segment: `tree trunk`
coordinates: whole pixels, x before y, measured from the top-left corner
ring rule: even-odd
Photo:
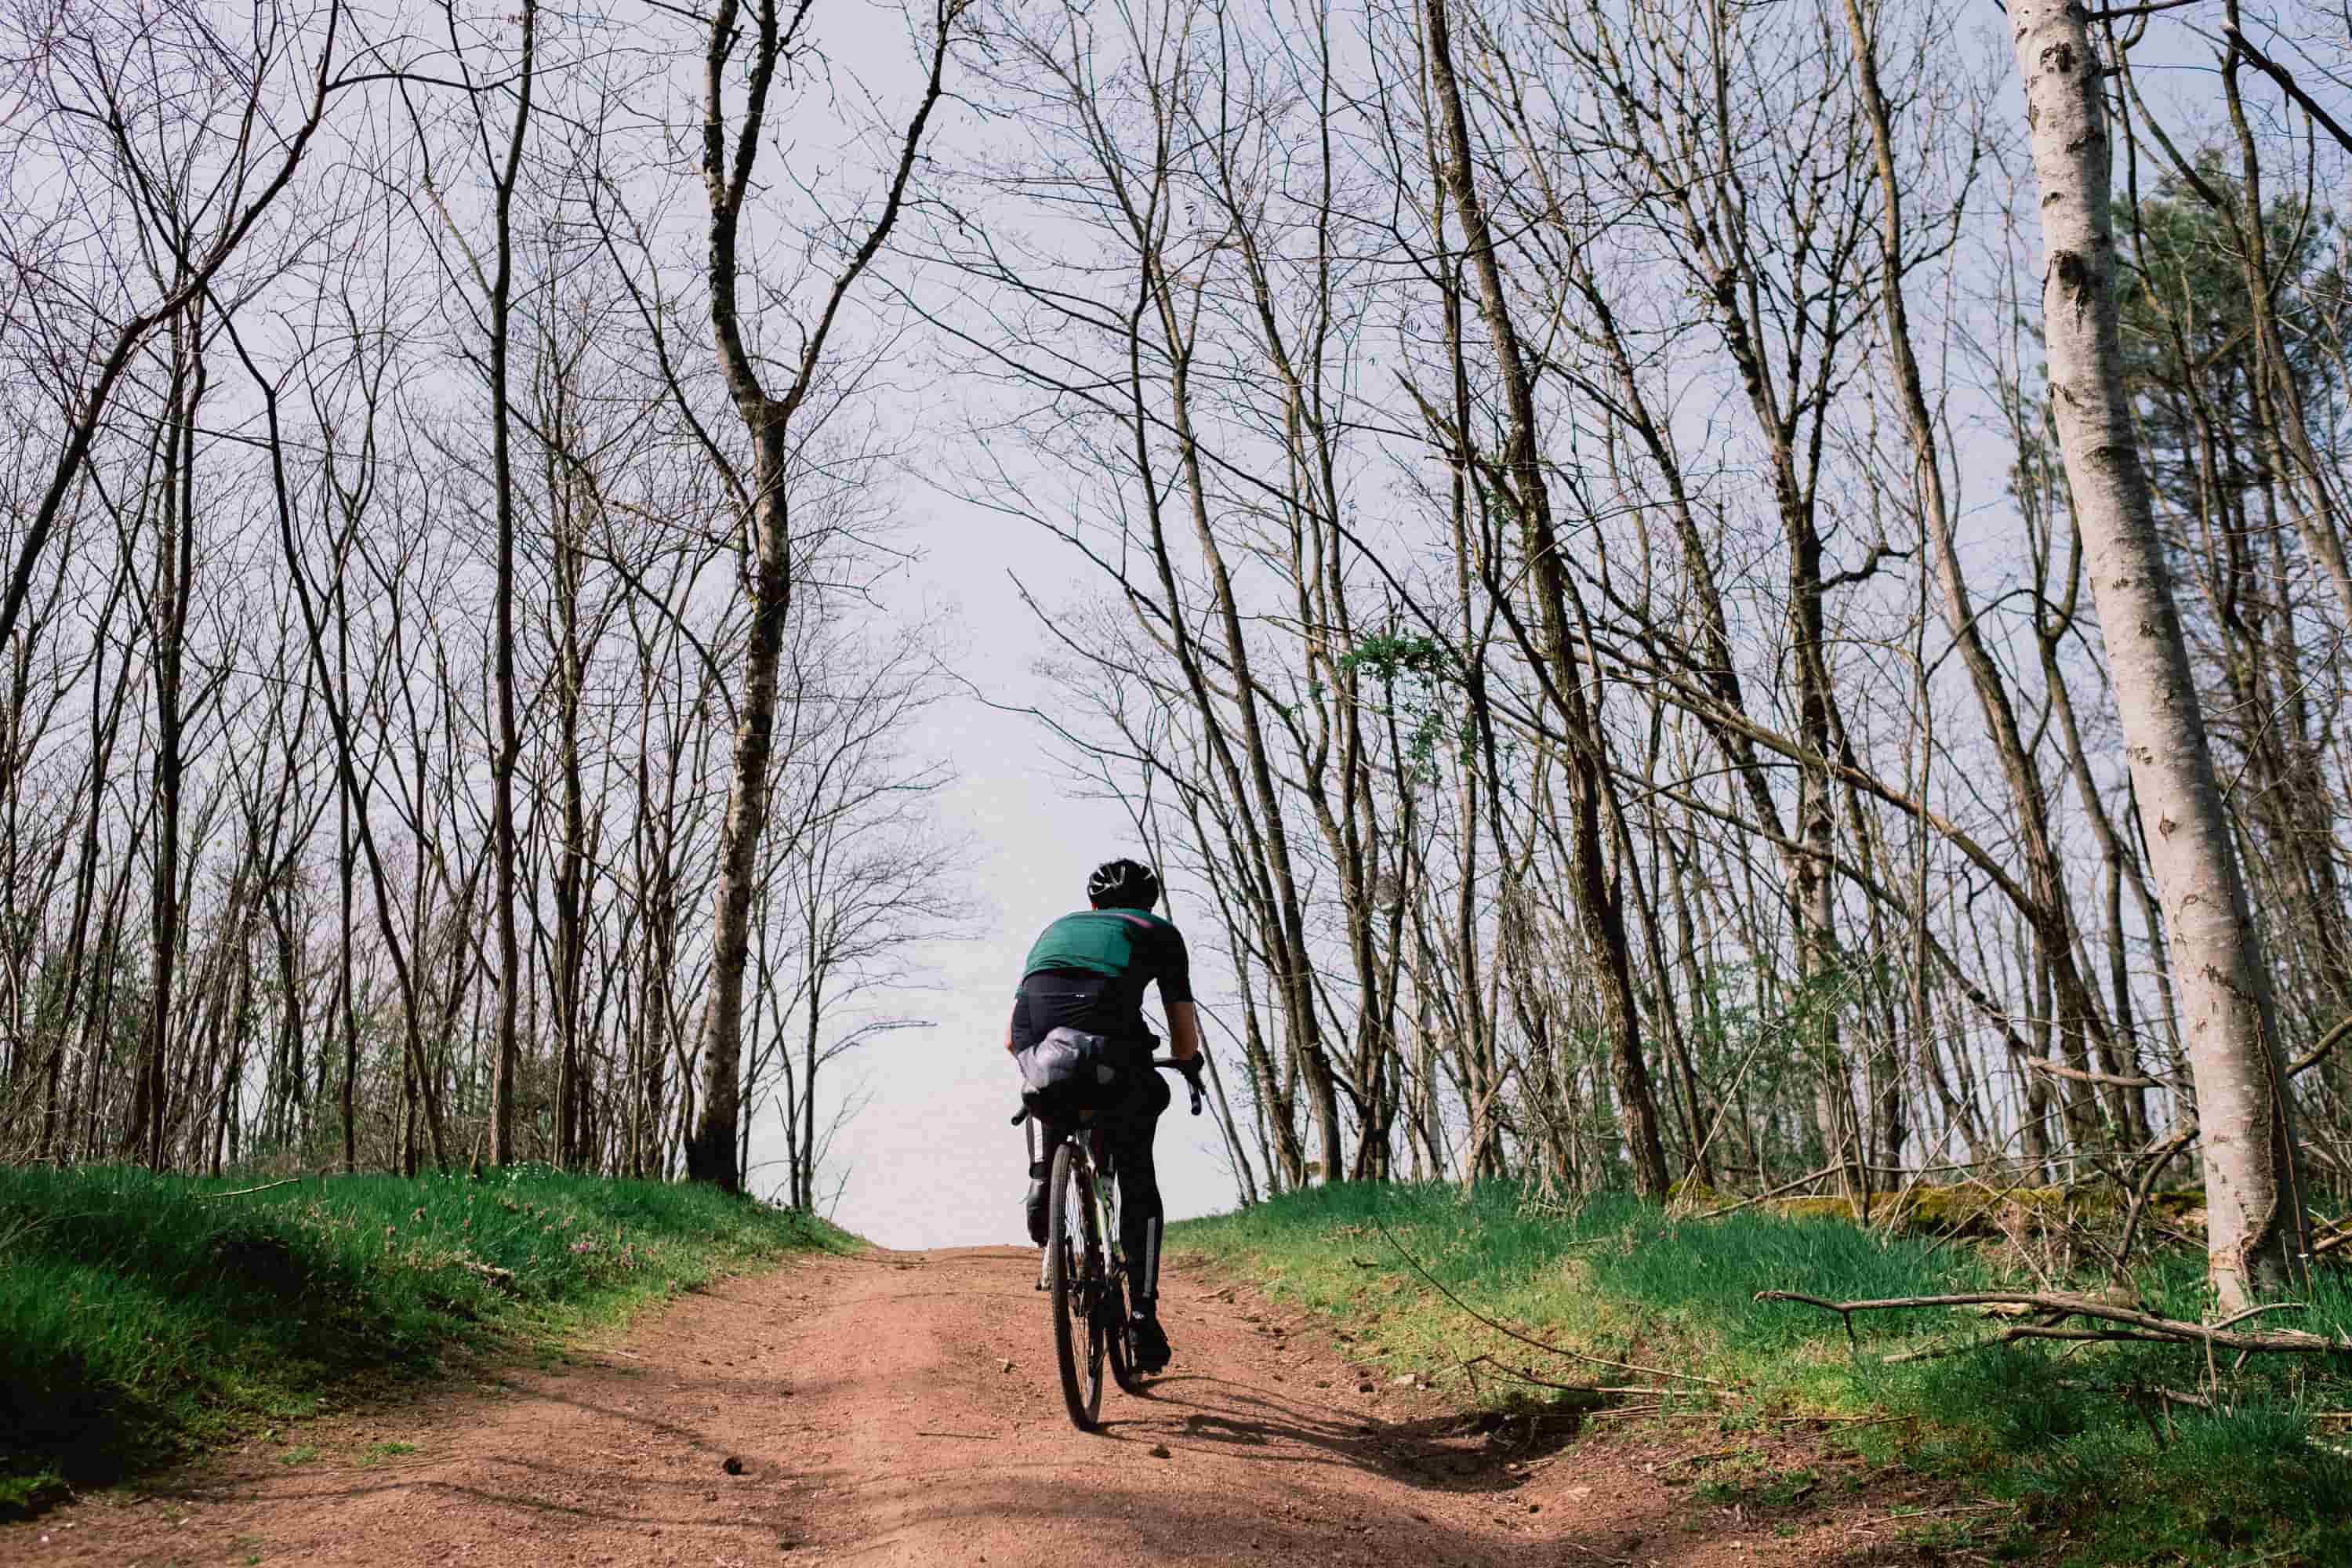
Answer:
[[[1511,318],[1483,201],[1476,189],[1465,110],[1453,63],[1446,0],[1424,0],[1431,78],[1444,123],[1444,172],[1479,283],[1481,310],[1488,326],[1511,415],[1507,465],[1538,595],[1550,699],[1559,710],[1567,734],[1574,900],[1580,935],[1601,991],[1601,1011],[1611,1039],[1612,1063],[1635,1187],[1643,1195],[1663,1196],[1668,1184],[1655,1100],[1643,1051],[1622,908],[1603,866],[1601,794],[1608,786],[1601,748],[1605,743],[1583,689],[1569,622],[1568,594],[1544,480],[1532,382]]]
[[[155,543],[156,572],[152,604],[157,738],[155,778],[158,831],[151,887],[152,973],[147,1034],[136,1075],[130,1152],[155,1171],[167,1168],[168,1064],[180,929],[180,824],[183,773],[182,668],[193,565],[193,517],[195,411],[205,387],[200,312],[193,309],[173,319],[173,373],[163,437],[168,450]]]
[[[515,593],[515,492],[509,384],[510,297],[513,268],[512,205],[531,108],[537,0],[523,0],[520,15],[520,53],[517,106],[502,169],[495,181],[496,269],[489,291],[488,312],[493,454],[497,531],[495,656],[499,732],[494,774],[494,831],[498,866],[499,988],[492,1112],[492,1163],[503,1166],[516,1160],[515,1123],[520,1063],[518,1009],[521,967],[516,912],[518,849],[515,832],[513,776],[520,751],[516,707],[513,610]]]
[[[688,1177],[740,1192],[742,1174],[738,1158],[744,984],[749,951],[751,896],[759,873],[759,847],[766,823],[780,655],[789,609],[791,562],[784,485],[785,451],[782,424],[771,409],[757,436],[756,560],[752,569],[751,622],[732,755],[732,780],[719,842],[710,989],[701,1032],[704,1090],[699,1120],[686,1149]]]
[[[556,921],[554,950],[553,1005],[559,1046],[557,1107],[557,1163],[567,1169],[578,1168],[585,1159],[587,1091],[581,1016],[589,908],[590,866],[585,817],[585,784],[579,729],[586,671],[579,623],[583,563],[567,504],[556,502],[555,577],[560,639],[558,737],[562,779],[562,841],[554,886]]]
[[[794,1206],[814,1212],[814,1158],[816,1147],[815,1089],[820,1064],[820,1037],[825,964],[818,958],[823,950],[813,939],[810,958],[810,979],[806,1002],[806,1026],[803,1041],[804,1062],[801,1098],[797,1155],[792,1163],[798,1189],[793,1197]]]
[[[821,370],[830,331],[846,297],[897,223],[930,115],[943,92],[944,65],[961,0],[940,0],[935,10],[926,91],[908,121],[880,212],[829,289],[814,326],[804,333],[792,381],[782,398],[767,395],[739,319],[739,233],[776,72],[798,41],[810,10],[804,4],[785,18],[776,0],[754,0],[756,42],[750,57],[745,111],[731,138],[725,92],[729,60],[741,40],[742,0],[720,0],[710,18],[705,66],[701,170],[710,210],[708,274],[710,318],[719,368],[755,450],[748,523],[752,560],[746,574],[751,614],[728,810],[720,834],[710,991],[702,1030],[706,1097],[687,1148],[688,1174],[736,1193],[742,1184],[739,1144],[743,986],[752,892],[766,816],[780,652],[789,608],[792,559],[786,486],[789,427]]]
[[[2116,293],[2108,142],[2100,66],[2083,8],[2072,0],[2013,0],[2010,14],[2040,188],[2045,260],[2043,325],[2056,428],[2085,543],[2126,745],[2166,925],[2199,1115],[2206,1174],[2210,1277],[2225,1310],[2242,1310],[2258,1293],[2282,1288],[2306,1245],[2292,1121],[2263,952],[2248,904],[2127,408]]]

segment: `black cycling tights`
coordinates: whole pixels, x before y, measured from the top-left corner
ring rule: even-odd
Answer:
[[[1119,1184],[1121,1248],[1127,1262],[1137,1310],[1148,1311],[1156,1301],[1163,1221],[1163,1204],[1157,1182],[1153,1146],[1159,1116],[1171,1104],[1171,1088],[1156,1070],[1139,1089],[1133,1105],[1102,1117],[1105,1139]]]
[[[1156,1300],[1163,1223],[1163,1205],[1157,1182],[1153,1149],[1156,1116],[1109,1137],[1120,1193],[1120,1245],[1129,1267],[1131,1294],[1138,1310],[1148,1310]]]

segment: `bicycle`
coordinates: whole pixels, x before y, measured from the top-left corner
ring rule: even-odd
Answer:
[[[1127,1308],[1127,1262],[1119,1244],[1114,1173],[1100,1128],[1084,1125],[1091,1112],[1082,1112],[1079,1124],[1062,1131],[1050,1154],[1047,1236],[1037,1289],[1050,1293],[1061,1385],[1069,1416],[1081,1432],[1097,1430],[1106,1362],[1122,1392],[1141,1393],[1141,1374],[1136,1370]],[[1202,1114],[1204,1094],[1198,1074],[1187,1074],[1192,1115]],[[1159,1058],[1150,1064],[1155,1069],[1182,1067],[1174,1058]],[[1011,1120],[1018,1127],[1031,1119],[1026,1105]]]

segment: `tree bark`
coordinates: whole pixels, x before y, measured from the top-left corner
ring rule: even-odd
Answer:
[[[2045,346],[2058,439],[2083,532],[2131,772],[2163,911],[2198,1105],[2207,1187],[2210,1278],[2225,1310],[2241,1310],[2260,1293],[2283,1287],[2307,1245],[2286,1088],[2264,959],[2251,914],[2127,407],[2115,281],[2108,137],[2100,59],[2092,47],[2086,13],[2073,0],[2014,0],[2009,13],[2042,197]]]

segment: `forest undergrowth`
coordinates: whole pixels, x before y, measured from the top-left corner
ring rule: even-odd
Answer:
[[[728,1196],[707,1185],[603,1179],[521,1165],[482,1177],[364,1175],[262,1183],[162,1176],[131,1168],[0,1169],[0,1519],[47,1506],[76,1487],[113,1481],[247,1429],[315,1415],[405,1377],[435,1372],[453,1352],[553,1348],[581,1331],[625,1319],[638,1307],[798,1250],[849,1251],[860,1244],[821,1219]]]
[[[1810,1468],[1788,1460],[1790,1435],[1814,1433],[1822,1454],[1906,1468],[1958,1489],[1961,1503],[1887,1522],[1937,1557],[2066,1564],[2316,1565],[2352,1563],[2352,1357],[2272,1354],[2236,1359],[2182,1347],[2131,1343],[1989,1343],[2005,1320],[1954,1310],[1853,1314],[1852,1322],[1806,1305],[1755,1300],[1769,1289],[1853,1300],[2008,1289],[2084,1292],[2189,1322],[2212,1320],[2201,1248],[2176,1246],[2136,1259],[2130,1293],[2052,1230],[2028,1226],[1990,1240],[1870,1228],[1844,1219],[1748,1210],[1714,1218],[1674,1217],[1661,1205],[1615,1194],[1553,1205],[1507,1182],[1465,1190],[1449,1184],[1347,1184],[1294,1193],[1243,1213],[1178,1226],[1171,1242],[1246,1274],[1272,1294],[1323,1318],[1360,1360],[1388,1377],[1412,1373],[1485,1407],[1580,1419],[1580,1443],[1638,1423],[1681,1423],[1709,1435],[1710,1454],[1680,1470],[1696,1509],[1738,1505],[1763,1521],[1785,1522],[1825,1500]],[[2340,1338],[2352,1329],[2352,1282],[2338,1269],[2271,1320]]]

